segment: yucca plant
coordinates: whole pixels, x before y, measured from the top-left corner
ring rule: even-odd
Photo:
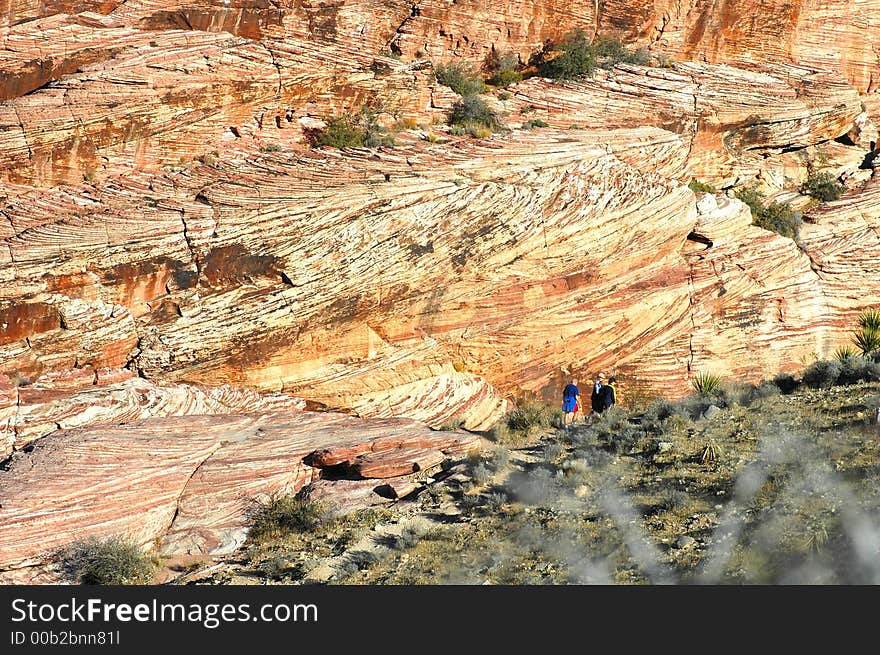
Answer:
[[[717,395],[721,388],[722,380],[720,376],[709,372],[701,372],[696,374],[692,380],[692,386],[698,395],[705,397]]]
[[[710,439],[707,443],[703,450],[701,458],[702,464],[708,466],[717,464],[722,454],[722,450],[714,440]]]
[[[857,350],[849,345],[838,347],[835,351],[834,356],[837,361],[843,363],[847,360],[857,356],[859,354]]]
[[[880,330],[880,309],[876,308],[871,308],[861,313],[858,319],[859,326],[863,329],[867,329]]]
[[[853,336],[853,342],[865,357],[875,357],[880,355],[880,309],[873,308],[863,311],[858,318],[858,327]]]

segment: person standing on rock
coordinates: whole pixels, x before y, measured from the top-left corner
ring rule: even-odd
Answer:
[[[595,381],[591,394],[591,405],[592,413],[599,414],[603,411],[605,407],[603,399],[603,391],[605,377],[604,373],[599,372]]]
[[[579,404],[579,390],[577,386],[578,380],[574,378],[566,386],[563,391],[563,395],[562,410],[564,414],[563,422],[565,426],[572,424],[574,420],[574,416]]]

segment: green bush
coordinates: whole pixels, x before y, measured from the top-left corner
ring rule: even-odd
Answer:
[[[559,54],[550,60],[542,59],[539,65],[539,71],[542,76],[554,79],[571,79],[585,75],[589,76],[594,72],[597,64],[595,51],[583,30],[579,30],[568,35],[558,46]]]
[[[707,372],[698,372],[692,380],[692,385],[696,393],[702,397],[706,397],[716,395],[721,391],[722,379],[718,375]]]
[[[803,374],[802,379],[803,383],[812,388],[829,388],[833,386],[838,382],[842,369],[842,363],[831,360],[818,360],[806,368]]]
[[[805,182],[800,186],[800,193],[822,201],[829,201],[836,200],[841,196],[845,189],[837,180],[833,175],[827,172],[819,172],[810,174]]]
[[[72,582],[87,585],[117,585],[146,584],[150,581],[156,569],[156,565],[152,558],[145,553],[139,545],[123,537],[112,536],[102,539],[91,537],[77,540],[62,549],[58,554],[62,572]]]
[[[549,127],[549,124],[541,119],[532,119],[522,124],[522,129],[526,130],[530,130],[536,128],[542,128]]]
[[[780,373],[775,376],[772,382],[780,391],[782,394],[787,395],[793,393],[800,386],[800,382],[793,376],[787,373]]]
[[[857,356],[853,356],[840,361],[841,369],[837,382],[843,385],[856,384],[860,382],[869,382],[880,381],[880,364],[864,357]]]
[[[699,192],[715,194],[719,192],[714,186],[701,182],[696,179],[692,179],[688,186],[694,193]]]
[[[495,113],[491,110],[483,99],[474,95],[463,97],[453,105],[449,115],[449,121],[451,125],[460,127],[474,135],[482,128],[490,133],[501,129],[501,123]]]
[[[592,75],[597,67],[609,69],[620,63],[626,63],[645,66],[651,65],[652,58],[646,49],[630,50],[618,40],[612,37],[600,35],[591,43],[582,29],[569,34],[555,49],[559,53],[549,60],[544,52],[537,68],[542,76],[557,79],[569,79]]]
[[[522,433],[528,433],[535,429],[555,427],[562,427],[562,415],[561,410],[542,402],[520,399],[517,403],[515,408],[504,416],[501,423],[507,431]]]
[[[651,65],[651,57],[647,50],[643,48],[635,51],[631,50],[626,47],[618,40],[612,37],[601,35],[595,41],[593,45],[600,67],[609,69],[620,63],[626,63],[645,66]]]
[[[753,219],[753,225],[775,232],[781,235],[795,240],[798,238],[801,221],[800,217],[795,213],[787,203],[781,203],[773,202],[765,206],[766,200],[765,196],[754,187],[747,187],[737,191],[734,196],[749,206]]]
[[[487,91],[486,85],[472,68],[463,64],[452,63],[448,64],[441,64],[435,67],[434,71],[435,79],[442,84],[449,87],[458,94],[464,97],[481,94]]]
[[[283,495],[272,497],[265,501],[258,501],[248,513],[251,525],[247,537],[254,542],[266,537],[282,536],[289,533],[312,531],[326,521],[328,513],[327,508],[321,503],[300,498],[294,495]]]
[[[313,145],[340,148],[352,147],[359,148],[365,147],[370,148],[385,146],[389,147],[394,145],[394,138],[390,131],[378,125],[378,112],[365,108],[356,114],[340,116],[326,121],[326,127],[322,130],[312,133],[311,138]]]
[[[519,70],[520,64],[518,56],[512,53],[502,54],[493,49],[486,58],[484,65],[486,71],[490,73],[488,84],[498,87],[506,87],[511,84],[521,81],[523,77]]]

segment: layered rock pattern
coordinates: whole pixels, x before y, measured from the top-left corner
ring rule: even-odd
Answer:
[[[481,446],[475,437],[462,433],[433,432],[420,424],[404,419],[369,420],[329,413],[277,411],[221,416],[184,416],[133,421],[126,424],[59,431],[41,440],[33,452],[17,454],[7,470],[0,470],[0,578],[3,582],[52,581],[58,574],[49,565],[53,552],[78,536],[126,535],[150,547],[159,542],[161,554],[211,556],[232,552],[245,541],[248,522],[247,512],[254,500],[298,491],[320,477],[322,470],[310,465],[315,450],[363,448],[370,452],[368,492],[358,502],[382,502],[374,490],[396,483],[388,478],[412,472],[414,466],[429,470],[448,456],[457,457]]]
[[[304,409],[307,405],[303,400],[280,394],[259,394],[252,390],[227,385],[219,387],[202,387],[187,385],[163,386],[134,376],[131,370],[99,370],[77,369],[63,374],[50,374],[39,379],[34,384],[20,387],[11,385],[5,375],[0,380],[0,459],[34,441],[57,430],[79,427],[118,424],[153,417],[197,415],[220,415],[285,409],[292,410]]]

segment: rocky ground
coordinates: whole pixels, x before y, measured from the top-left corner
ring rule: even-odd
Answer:
[[[758,392],[733,388],[715,405],[693,398],[675,404],[659,401],[628,411],[620,410],[565,430],[547,429],[531,436],[507,437],[490,445],[481,456],[434,473],[418,495],[330,520],[311,531],[279,535],[250,543],[227,561],[179,580],[218,584],[434,584],[438,583],[509,584],[715,582],[746,583],[880,583],[880,468],[879,383],[782,394],[766,385]]]

